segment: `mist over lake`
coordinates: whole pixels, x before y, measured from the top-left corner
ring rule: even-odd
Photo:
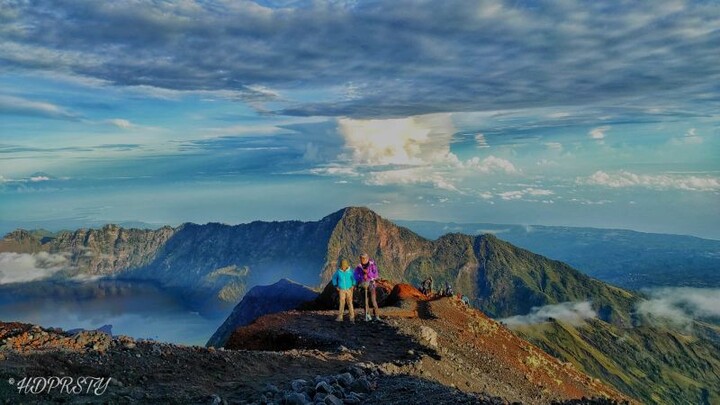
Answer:
[[[204,345],[212,333],[222,322],[228,314],[217,312],[201,312],[179,292],[162,288],[151,282],[104,279],[78,282],[43,281],[0,285],[0,319],[38,324],[50,327],[59,327],[66,330],[78,328],[96,329],[108,324],[112,326],[113,335],[126,335],[138,338],[147,338],[160,341],[192,345]]]

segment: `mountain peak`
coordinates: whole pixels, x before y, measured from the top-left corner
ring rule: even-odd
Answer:
[[[328,220],[335,222],[339,222],[343,219],[352,218],[362,218],[366,219],[371,218],[383,218],[378,214],[367,207],[357,206],[348,206],[330,214],[323,218],[320,222]]]

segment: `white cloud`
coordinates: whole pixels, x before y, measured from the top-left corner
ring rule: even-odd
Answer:
[[[337,176],[348,176],[355,177],[360,175],[354,167],[348,166],[339,166],[331,165],[329,166],[325,166],[313,168],[308,171],[312,174],[318,175]]]
[[[479,133],[475,135],[476,146],[479,148],[489,148],[489,146],[485,137],[483,133]]]
[[[54,254],[46,252],[41,252],[32,254],[8,252],[4,252],[0,254],[0,284],[32,281],[47,278],[66,267],[68,263],[67,257],[61,254]]]
[[[715,191],[720,190],[720,179],[713,177],[703,177],[691,175],[671,175],[667,174],[657,175],[649,175],[637,174],[626,171],[622,171],[615,173],[607,173],[603,171],[597,171],[592,175],[585,178],[579,177],[575,180],[577,184],[596,185],[614,188],[635,187],[642,187],[660,190],[676,189],[690,191]]]
[[[648,291],[650,299],[641,301],[637,306],[637,312],[650,320],[663,320],[681,326],[689,326],[694,319],[703,318],[715,318],[720,319],[720,289],[700,288],[680,287],[678,288],[661,288]]]
[[[490,192],[482,192],[478,193],[478,196],[483,199],[488,200],[493,198],[493,194]]]
[[[531,196],[535,197],[540,196],[548,196],[556,194],[553,191],[545,189],[540,189],[530,187],[520,190],[516,190],[498,193],[497,195],[504,200],[517,200],[521,199],[526,196]],[[549,199],[546,203],[551,203]]]
[[[135,125],[128,120],[124,119],[117,118],[115,119],[110,119],[105,122],[109,124],[117,127],[123,129],[130,129],[134,127]]]
[[[449,114],[434,114],[394,119],[373,119],[367,120],[343,118],[338,120],[338,128],[345,141],[345,146],[350,150],[353,162],[357,164],[374,166],[381,165],[422,165],[426,164],[457,161],[457,157],[450,153],[450,143],[452,135],[455,131]]]
[[[401,185],[422,184],[430,184],[436,188],[451,191],[460,192],[454,183],[438,173],[434,173],[431,167],[420,167],[418,168],[410,168],[373,172],[369,173],[365,183],[371,185],[390,185],[397,184]]]
[[[28,179],[32,182],[36,182],[49,181],[50,179],[50,177],[43,175],[38,175],[36,176],[32,176]]]
[[[585,320],[597,317],[597,313],[591,308],[591,303],[587,301],[581,302],[566,302],[538,307],[533,307],[529,313],[525,315],[517,315],[499,320],[511,328],[519,326],[536,324],[546,322],[551,318],[555,319],[575,325],[581,325]]]
[[[511,191],[499,193],[498,196],[502,198],[504,200],[512,200],[521,199],[524,195],[522,191],[518,190],[519,191]]]
[[[606,135],[604,134],[612,127],[608,126],[603,126],[592,129],[588,133],[588,135],[593,139],[599,140],[604,139]]]
[[[76,119],[77,115],[57,105],[48,102],[40,101],[35,101],[13,96],[0,96],[0,113],[6,113],[35,116],[58,119]]]
[[[545,145],[548,149],[556,150],[561,151],[563,150],[563,146],[561,143],[557,142],[546,142]]]
[[[508,160],[496,157],[491,155],[486,158],[481,160],[479,157],[474,157],[465,162],[463,166],[483,173],[502,172],[509,174],[513,174],[518,172],[518,169]]]

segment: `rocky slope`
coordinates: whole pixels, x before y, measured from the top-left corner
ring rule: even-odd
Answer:
[[[416,299],[420,294],[411,287],[405,286],[406,292],[395,294],[402,296],[395,306],[382,308],[384,322],[367,322],[358,320],[354,325],[334,321],[335,311],[291,311],[263,316],[250,325],[238,328],[229,339],[226,348],[232,350],[278,351],[318,349],[345,355],[348,361],[375,365],[383,375],[424,380],[461,391],[475,397],[475,401],[495,397],[510,402],[518,401],[529,404],[542,404],[586,397],[604,397],[622,400],[627,398],[603,383],[576,370],[571,364],[558,361],[531,344],[519,338],[507,329],[478,311],[467,307],[454,297],[435,300]],[[400,392],[374,392],[369,398],[396,403],[423,401],[423,397],[408,397],[412,392],[406,387]],[[310,400],[318,391],[302,389]],[[451,403],[440,396],[435,396],[443,403]]]
[[[359,322],[353,326],[333,321],[333,313],[325,311],[284,312],[262,317],[254,324],[237,329],[228,345],[235,350],[180,346],[108,335],[97,331],[84,331],[76,334],[19,323],[0,323],[0,403],[92,403],[245,404],[249,403],[298,404],[402,404],[410,402],[421,404],[504,404],[520,400],[527,404],[554,403],[612,404],[627,399],[608,386],[575,370],[572,365],[558,361],[516,336],[496,322],[455,300],[447,298],[429,302],[416,300],[420,295],[411,288],[394,290],[397,308],[383,310],[387,320],[382,323]],[[99,396],[85,392],[73,395],[55,390],[32,394],[17,389],[18,382],[27,376],[110,377],[107,387]],[[579,402],[582,397],[605,398]]]
[[[247,325],[262,315],[293,309],[306,302],[314,300],[318,295],[316,291],[287,279],[283,279],[269,286],[255,286],[247,293],[225,321],[207,342],[207,346],[220,347],[224,346],[230,335],[237,327]]]

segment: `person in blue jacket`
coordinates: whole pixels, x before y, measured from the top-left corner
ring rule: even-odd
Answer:
[[[354,270],[350,268],[349,260],[343,259],[339,269],[337,269],[332,278],[332,282],[339,294],[339,313],[335,321],[341,322],[343,321],[345,304],[347,304],[349,311],[349,319],[353,324],[355,317],[353,303],[353,291],[356,284],[356,280],[354,274]]]

